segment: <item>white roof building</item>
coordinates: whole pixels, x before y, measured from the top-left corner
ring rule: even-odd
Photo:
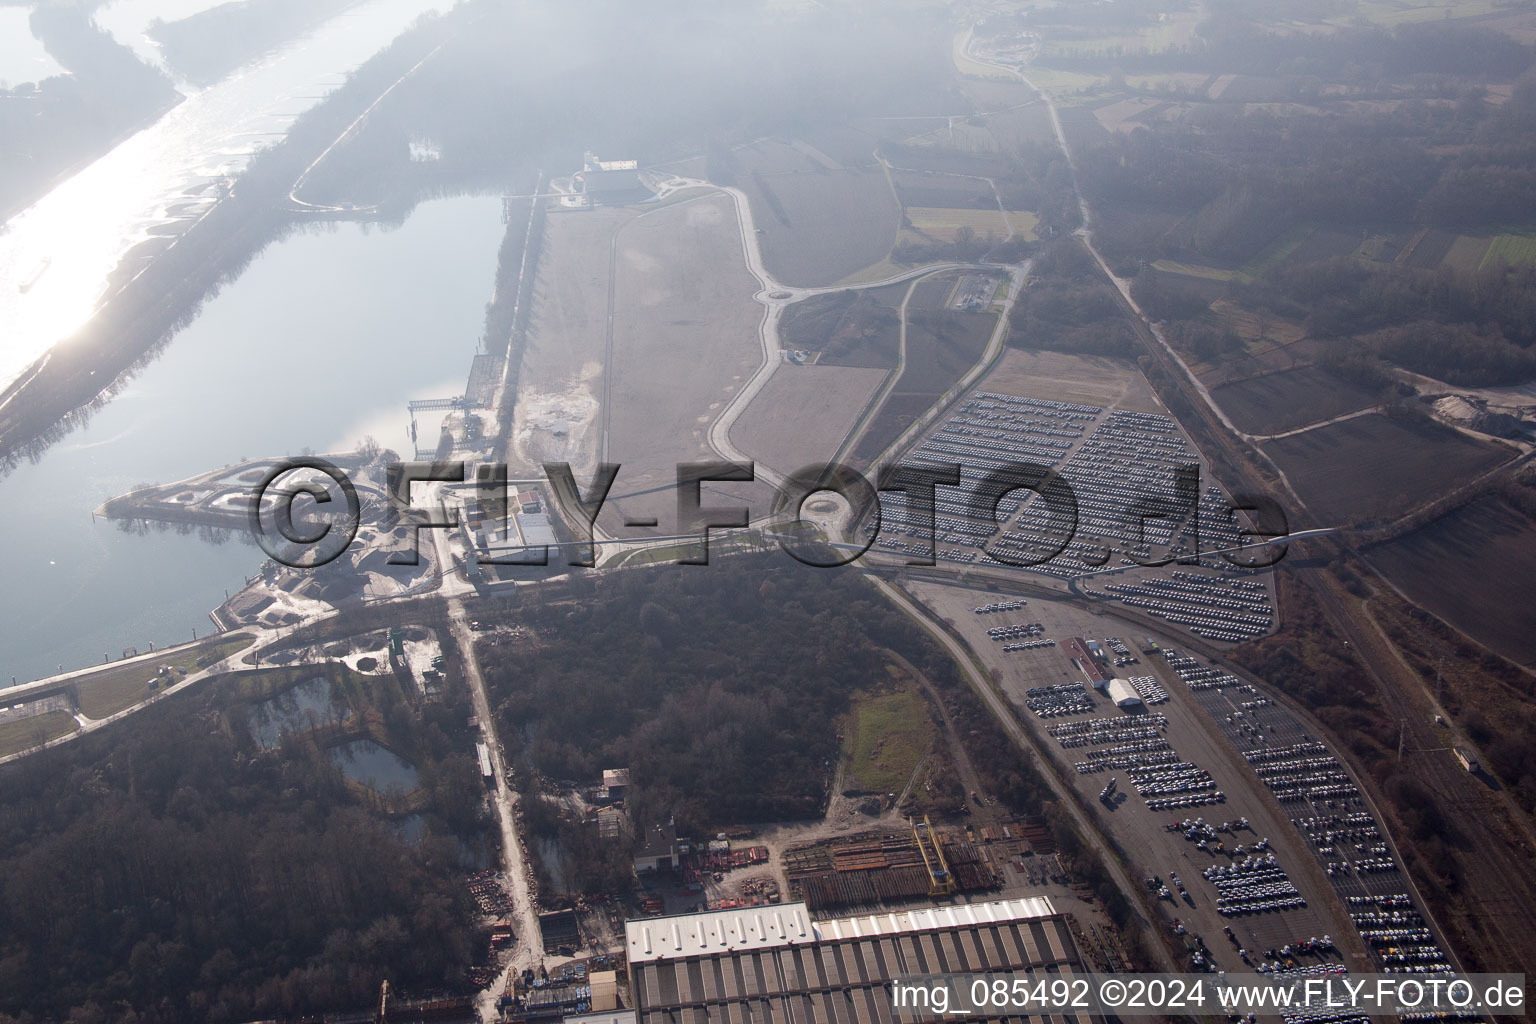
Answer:
[[[1107,689],[1108,696],[1113,700],[1118,707],[1125,708],[1140,707],[1143,703],[1142,698],[1132,685],[1126,680],[1122,678],[1115,678],[1109,681]]]

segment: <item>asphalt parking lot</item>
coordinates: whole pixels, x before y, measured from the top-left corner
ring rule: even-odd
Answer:
[[[1158,656],[1141,653],[1148,638],[1106,616],[1036,597],[1012,611],[977,614],[972,609],[1003,599],[1000,595],[916,582],[908,587],[950,622],[976,651],[1037,741],[1037,749],[1052,760],[1123,850],[1129,851],[1137,878],[1156,876],[1169,887],[1169,898],[1161,900],[1166,915],[1205,941],[1217,967],[1227,970],[1247,969],[1222,930],[1228,927],[1256,965],[1266,950],[1327,935],[1341,946],[1338,954],[1300,957],[1298,964],[1341,962],[1357,971],[1370,966],[1365,947],[1315,855],[1248,762]],[[1152,811],[1125,770],[1080,773],[1075,766],[1092,752],[1138,742],[1116,738],[1093,747],[1065,745],[1050,732],[1080,728],[1076,722],[1117,729],[1155,730],[1139,738],[1166,740],[1167,750],[1148,751],[1150,763],[1172,751],[1177,761],[1209,774],[1211,786],[1202,792],[1222,791],[1223,802]],[[1130,715],[1088,687],[1091,712],[1041,717],[1028,709],[1029,690],[1085,682],[1064,646],[1072,635],[1101,640],[1118,636],[1138,660],[1113,669],[1124,677],[1153,675],[1169,700]],[[1254,886],[1293,884],[1306,906],[1224,916],[1217,907],[1224,890],[1203,875],[1207,868],[1244,863],[1252,843],[1270,840],[1259,856],[1266,861],[1272,854],[1284,880],[1267,863],[1254,871]],[[1215,824],[1247,818],[1250,826],[1217,835],[1230,851],[1243,844],[1246,854],[1235,859],[1167,827],[1187,817]],[[1056,647],[1004,652],[1005,643],[987,636],[989,627],[1039,623],[1041,636],[1058,640]],[[1098,798],[1111,778],[1116,780],[1117,798],[1107,803]],[[1171,880],[1175,873],[1184,884],[1183,894]]]

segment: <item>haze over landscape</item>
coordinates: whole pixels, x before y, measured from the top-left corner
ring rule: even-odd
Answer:
[[[1536,620],[1536,0],[754,0],[736,4],[426,0],[0,0],[0,525],[12,539],[0,614],[0,1022],[895,1020],[904,976],[1262,975],[1275,985],[1322,977],[1519,973],[1536,958]],[[1258,1013],[1277,1022],[1365,1020],[1359,1006]],[[1023,1020],[1040,1005],[913,1018]]]

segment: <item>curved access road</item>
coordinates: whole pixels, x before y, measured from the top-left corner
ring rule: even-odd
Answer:
[[[761,286],[753,298],[765,308],[758,330],[763,358],[756,372],[716,416],[708,430],[708,443],[722,458],[733,461],[750,461],[732,442],[729,431],[781,364],[783,351],[778,325],[786,307],[814,296],[848,291],[873,289],[922,278],[936,273],[959,270],[1009,270],[1014,280],[998,326],[978,367],[988,364],[1000,350],[1008,312],[1021,287],[1028,265],[1013,265],[955,262],[928,264],[879,280],[855,284],[805,287],[788,286],[775,279],[765,266],[748,197],[738,188],[717,185],[701,179],[674,178],[664,184],[661,196],[692,188],[704,188],[728,194],[734,202],[746,267]],[[782,485],[783,477],[768,466],[757,466],[758,477],[776,488]],[[901,360],[905,360],[905,306],[903,302]]]

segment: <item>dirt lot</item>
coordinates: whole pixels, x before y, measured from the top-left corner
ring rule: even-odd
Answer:
[[[1305,367],[1223,385],[1213,389],[1213,396],[1236,425],[1245,432],[1261,435],[1281,433],[1369,407],[1377,402],[1374,395],[1318,368]]]
[[[513,455],[524,460],[529,471],[545,460],[570,462],[582,478],[589,476],[601,452],[598,422],[604,360],[611,243],[615,232],[635,219],[636,212],[620,208],[550,213],[533,293],[530,328],[523,354],[515,416]]]
[[[1021,706],[1027,688],[1083,680],[1061,646],[1007,654],[985,635],[987,627],[1016,622],[1042,622],[1046,636],[1062,642],[1074,635],[1096,638],[1119,636],[1136,651],[1146,632],[1070,605],[1035,599],[1018,611],[996,615],[975,615],[972,607],[1001,599],[1001,595],[946,586],[908,583],[905,588],[955,626],[1014,703],[1020,720],[1036,739],[1037,751],[1059,764],[1098,822],[1130,854],[1132,878],[1178,873],[1187,885],[1191,898],[1162,904],[1168,918],[1178,917],[1205,938],[1222,969],[1246,969],[1221,931],[1228,924],[1247,948],[1260,950],[1327,932],[1340,941],[1358,941],[1321,868],[1257,776],[1180,683],[1161,680],[1171,700],[1151,710],[1169,717],[1163,735],[1181,758],[1209,771],[1228,798],[1225,803],[1176,812],[1152,812],[1134,792],[1111,810],[1096,799],[1111,773],[1080,775],[1073,767],[1085,748],[1065,748],[1045,731],[1048,724],[1103,718],[1134,724],[1133,718],[1096,694],[1093,714],[1043,720]],[[1237,833],[1236,842],[1269,837],[1280,863],[1309,902],[1306,907],[1284,912],[1227,918],[1215,912],[1215,888],[1200,876],[1213,857],[1163,827],[1171,818],[1201,816],[1212,822],[1248,816],[1255,833]],[[1163,675],[1167,669],[1155,656],[1139,655],[1140,661],[1124,670],[1139,675]],[[1349,951],[1363,956],[1363,947]],[[1363,960],[1349,965],[1359,970]]]
[[[1148,413],[1165,413],[1142,374],[1129,363],[1104,357],[1082,356],[1054,352],[1008,349],[996,367],[978,385],[980,390],[1044,399],[1081,403]]]
[[[598,419],[606,426],[608,460],[624,465],[602,521],[618,534],[624,517],[658,517],[660,530],[668,531],[676,518],[676,463],[719,459],[707,445],[708,424],[762,362],[757,331],[762,309],[751,299],[758,286],[745,267],[733,203],[726,197],[717,195],[660,210],[636,219],[618,235],[614,293],[613,349],[605,389],[610,405]],[[623,496],[658,487],[663,489],[628,499]]]
[[[607,460],[622,466],[599,525],[617,535],[645,535],[652,530],[625,530],[623,519],[657,517],[657,531],[670,531],[676,516],[676,463],[717,460],[705,441],[709,422],[761,362],[757,330],[762,311],[752,299],[759,285],[746,270],[733,203],[716,194],[647,209],[607,209],[551,214],[535,292],[532,327],[523,357],[513,453],[531,465],[544,460],[569,460],[584,481],[606,450]],[[767,488],[720,485],[738,498],[755,494],[766,503]],[[611,304],[612,353],[608,352]]]
[[[1523,664],[1536,666],[1536,633],[1532,633],[1529,606],[1519,596],[1536,576],[1536,523],[1501,499],[1489,496],[1466,505],[1405,536],[1371,549],[1367,558],[1411,599],[1500,653]]]
[[[894,243],[901,209],[882,171],[834,169],[790,144],[766,141],[739,150],[737,183],[748,195],[759,230],[764,259],[770,272],[783,283],[796,286],[829,285],[885,258]]]
[[[1266,443],[1263,447],[1278,464],[1299,496],[1325,524],[1341,525],[1401,514],[1507,460],[1512,452],[1504,447],[1476,441],[1433,423],[1403,423],[1380,414],[1370,414]]]
[[[731,432],[732,441],[747,455],[782,473],[833,457],[857,419],[889,371],[874,368],[818,364],[799,366],[786,363],[780,366],[737,421]]]

